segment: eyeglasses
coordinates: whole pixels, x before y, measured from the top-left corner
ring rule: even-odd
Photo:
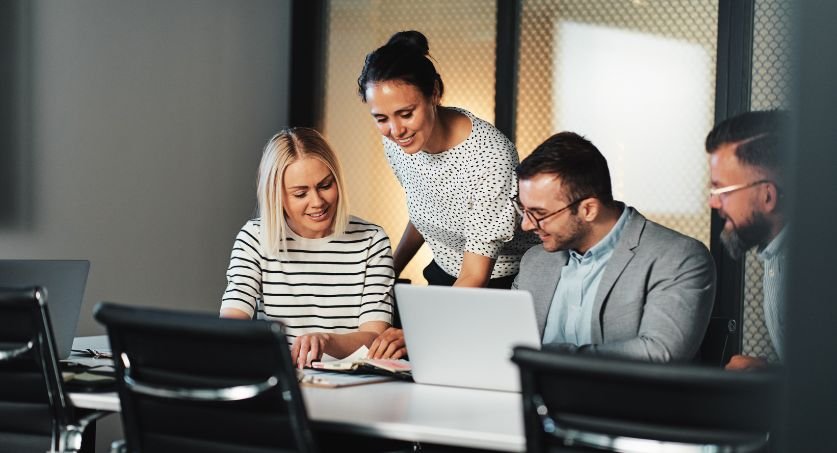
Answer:
[[[536,229],[542,229],[540,222],[548,218],[556,215],[568,209],[589,197],[582,197],[568,204],[562,208],[551,213],[546,214],[540,217],[536,217],[531,211],[523,207],[518,197],[513,197],[511,200],[514,208],[518,214],[525,217],[534,225]]]
[[[749,183],[732,185],[718,188],[709,188],[709,197],[719,196],[741,190],[761,184],[768,183],[773,183],[773,181],[764,179]]]

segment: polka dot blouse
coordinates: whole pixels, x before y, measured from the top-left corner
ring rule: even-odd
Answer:
[[[401,185],[405,189],[410,220],[428,244],[438,265],[455,278],[460,272],[465,251],[496,259],[491,279],[517,274],[521,256],[534,242],[531,235],[522,234],[516,213],[510,201],[517,193],[517,180],[514,170],[520,160],[513,144],[491,124],[462,109],[453,108],[471,119],[472,129],[466,140],[454,147],[437,154],[422,152],[407,155],[393,140],[383,137],[386,157]]]

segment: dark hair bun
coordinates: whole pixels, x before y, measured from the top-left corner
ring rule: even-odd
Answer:
[[[409,31],[400,31],[391,36],[385,46],[408,50],[419,53],[422,55],[429,55],[429,46],[427,38],[420,31],[411,30]]]
[[[427,38],[420,32],[412,30],[398,32],[391,37],[386,44],[367,55],[360,75],[358,79],[358,93],[363,102],[366,102],[366,91],[369,84],[388,81],[399,81],[417,87],[426,98],[430,99],[435,96],[442,97],[444,92],[444,85],[431,60]]]

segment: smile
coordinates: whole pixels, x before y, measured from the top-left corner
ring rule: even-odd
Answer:
[[[312,219],[313,220],[318,221],[323,219],[327,216],[328,212],[328,209],[327,209],[314,213],[307,213],[306,215]]]
[[[399,145],[403,147],[405,146],[409,146],[413,141],[415,137],[415,134],[414,134],[410,136],[402,139],[395,139],[395,140]]]

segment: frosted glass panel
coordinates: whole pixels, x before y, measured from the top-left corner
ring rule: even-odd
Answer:
[[[701,143],[681,132],[705,124],[705,113],[699,109],[683,107],[698,105],[714,95],[710,75],[705,69],[710,66],[710,53],[703,47],[688,41],[627,30],[560,20],[556,25],[554,66],[555,84],[563,89],[554,94],[553,102],[558,113],[553,119],[553,130],[571,130],[586,136],[600,149],[610,163],[615,197],[652,213],[699,215],[706,211],[706,202],[695,189],[705,187],[705,172],[694,170],[706,165]],[[666,188],[665,196],[661,196],[660,187]]]

